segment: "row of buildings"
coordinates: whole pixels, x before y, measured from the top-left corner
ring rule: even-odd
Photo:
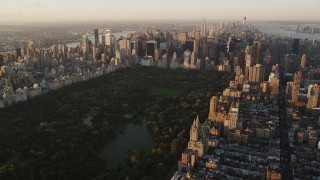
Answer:
[[[319,51],[302,53],[300,39],[292,39],[291,49],[284,48],[280,43],[274,47],[273,41],[277,38],[282,40],[286,37],[277,37],[256,33],[254,39],[260,41],[255,45],[246,45],[243,49],[243,58],[232,55],[233,61],[230,60],[230,54],[235,53],[236,49],[226,55],[230,61],[231,71],[235,76],[234,80],[230,81],[229,86],[221,93],[212,97],[209,106],[209,115],[203,119],[196,118],[190,128],[190,138],[185,151],[181,153],[181,158],[178,163],[178,168],[171,179],[301,179],[316,179],[320,177],[320,168],[319,154],[320,150],[319,131],[320,120],[319,105],[319,82],[318,69],[320,56]],[[279,101],[283,95],[286,102],[286,107],[279,106]],[[285,108],[287,113],[283,119],[279,108]],[[285,141],[289,143],[289,148],[285,149],[282,145]],[[280,124],[285,120],[288,125],[285,129]],[[284,163],[284,154],[290,156]],[[241,44],[246,44],[246,39],[242,39]],[[283,139],[283,133],[287,133],[287,138]],[[247,28],[239,28],[238,29],[246,32]],[[289,171],[283,166],[289,164]],[[311,42],[302,42],[306,45]],[[283,85],[284,91],[280,90]]]

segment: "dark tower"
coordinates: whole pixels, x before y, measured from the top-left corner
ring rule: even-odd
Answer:
[[[20,55],[21,58],[21,48],[17,48],[16,51],[16,57],[17,59]]]
[[[257,49],[256,64],[263,64],[264,52],[264,44],[262,43],[258,43]]]
[[[292,44],[292,54],[298,54],[299,52],[299,43],[300,39],[298,38],[294,38]]]
[[[252,52],[253,60],[252,64],[254,65],[257,64],[258,60],[257,57],[258,59],[258,42],[254,42],[252,48]]]
[[[2,54],[0,54],[0,66],[3,66],[4,62],[4,59]]]
[[[188,50],[192,52],[194,49],[194,41],[192,40],[187,40],[183,45],[183,51],[184,51]]]
[[[95,45],[97,47],[99,43],[99,33],[98,29],[94,29]]]
[[[155,54],[155,51],[157,47],[156,41],[147,41],[147,46],[146,55],[148,56],[152,56],[154,59],[155,55],[154,57]]]

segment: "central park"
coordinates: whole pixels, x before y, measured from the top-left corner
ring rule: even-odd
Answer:
[[[211,71],[176,69],[165,69],[150,67],[135,66],[120,69],[116,71],[91,80],[72,85],[61,89],[44,94],[28,101],[19,103],[0,110],[0,179],[40,179],[44,180],[59,179],[167,179],[171,171],[175,168],[182,151],[186,148],[189,137],[189,129],[195,117],[199,115],[200,119],[205,119],[208,115],[210,98],[214,95],[221,93],[229,81],[233,78],[233,74]],[[117,168],[108,168],[111,162],[101,154],[108,144],[112,144],[116,137],[124,133],[131,126],[144,124],[152,141],[149,147],[137,148],[126,150],[125,163],[112,165]],[[137,143],[139,139],[130,138],[131,143]],[[85,117],[90,117],[90,124],[84,122]],[[119,144],[120,148],[127,143],[125,139]]]

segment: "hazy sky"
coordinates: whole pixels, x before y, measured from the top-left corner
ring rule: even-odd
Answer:
[[[156,0],[66,0],[0,0],[0,23],[11,22],[45,21],[102,20],[163,20],[167,19],[182,20],[196,20],[204,18],[210,20],[228,20],[241,19],[246,15],[248,20],[320,20],[320,0]]]

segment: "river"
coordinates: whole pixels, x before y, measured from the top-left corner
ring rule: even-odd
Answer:
[[[106,168],[109,169],[116,169],[119,165],[122,166],[126,164],[127,156],[128,151],[132,149],[137,149],[146,150],[153,146],[154,141],[148,131],[147,126],[147,122],[145,119],[139,124],[128,124],[126,128],[123,132],[123,133],[117,135],[116,138],[110,141],[103,150],[100,155],[104,160],[106,164]]]
[[[280,27],[289,26],[287,25],[283,25],[279,23],[253,23],[251,24],[261,32],[269,34],[273,34],[277,35],[290,37],[303,39],[314,40],[320,40],[320,35],[307,33],[303,33],[292,31],[285,30]]]

